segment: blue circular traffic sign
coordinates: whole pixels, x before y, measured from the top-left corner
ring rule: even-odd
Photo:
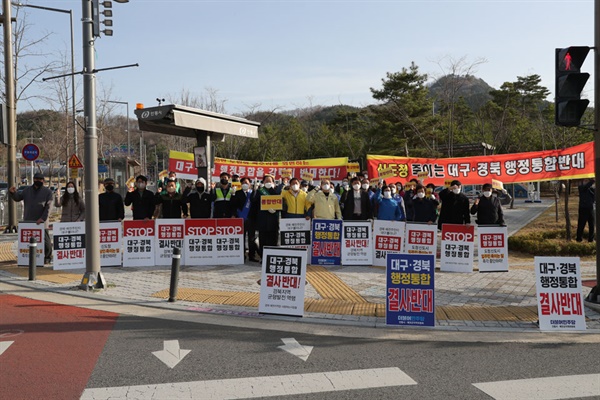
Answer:
[[[38,146],[34,144],[30,143],[24,146],[22,150],[22,155],[24,159],[28,161],[32,161],[36,160],[39,156],[40,154],[40,150]]]

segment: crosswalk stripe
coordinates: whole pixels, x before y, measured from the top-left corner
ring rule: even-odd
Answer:
[[[577,375],[550,377],[479,383],[474,383],[473,385],[496,400],[542,400],[565,399],[595,396],[600,396],[600,374],[589,374],[585,375]]]
[[[409,385],[417,385],[415,381],[398,368],[378,368],[372,369],[323,372],[317,373],[258,377],[160,384],[101,388],[89,388],[84,391],[81,400],[123,399],[134,398],[160,398],[197,399],[199,394],[210,399],[242,399],[340,391]]]

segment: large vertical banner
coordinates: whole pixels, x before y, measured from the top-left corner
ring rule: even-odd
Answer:
[[[414,254],[431,255],[436,256],[437,250],[437,224],[432,224],[406,223],[406,241],[404,249],[404,252],[408,254]]]
[[[479,241],[478,256],[479,261],[478,264],[479,272],[507,272],[509,268],[508,259],[508,250],[507,245],[508,239],[507,227],[493,226],[477,226],[477,232]]]
[[[235,265],[244,264],[244,233],[243,218],[229,218],[227,219],[216,219],[216,258],[215,260],[217,265],[222,265],[231,264]]]
[[[85,222],[63,222],[63,223],[53,223],[53,270],[59,270],[78,269],[86,267],[85,256]]]
[[[313,219],[312,224],[311,265],[341,265],[341,243],[342,221],[338,220]]]
[[[440,262],[440,270],[446,272],[473,272],[474,233],[474,225],[442,224],[442,244]]]
[[[372,229],[371,222],[367,221],[344,221],[342,227],[343,231],[342,250],[342,265],[365,265],[369,266],[373,264],[373,252]]]
[[[36,252],[36,266],[44,266],[44,224],[29,223],[25,222],[20,222],[18,225],[18,235],[19,239],[18,244],[18,251],[17,264],[20,266],[29,266],[29,244],[31,238],[34,237],[37,243]]]
[[[122,266],[122,222],[101,222],[99,231],[100,247],[100,263],[101,267],[107,267]]]
[[[576,257],[535,257],[536,283],[538,306],[538,314],[540,330],[561,331],[586,330],[580,264],[580,259]]]
[[[387,258],[386,325],[422,326],[435,326],[434,280],[435,260],[434,256],[427,255],[389,254]]]
[[[128,267],[155,266],[155,220],[127,220],[123,222],[123,231],[124,229],[123,240],[124,245],[123,254],[123,266]]]
[[[404,240],[406,222],[396,221],[375,220],[373,231],[374,245],[373,266],[379,266],[386,267],[387,263],[386,258],[388,254],[397,254],[401,253]]]
[[[185,249],[183,245],[184,239],[184,219],[157,219],[155,222],[156,231],[155,240],[155,265],[160,266],[167,266],[171,265],[172,261],[173,248],[177,248],[181,249],[182,256],[185,260]]]
[[[280,221],[280,247],[299,248],[305,250],[307,253],[307,260],[309,255],[308,251],[311,244],[311,221],[303,218],[282,218]]]
[[[262,264],[261,284],[259,306],[259,312],[263,313],[287,315],[302,316],[304,311],[304,304],[306,269],[307,259],[305,250],[301,249],[265,247],[263,251]]]

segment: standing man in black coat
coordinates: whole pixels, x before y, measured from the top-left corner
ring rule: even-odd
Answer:
[[[504,225],[503,210],[500,201],[497,196],[492,196],[492,184],[487,183],[482,186],[482,195],[475,200],[470,212],[473,215],[477,215],[476,223],[479,225]]]
[[[365,191],[361,190],[361,185],[359,177],[355,177],[350,180],[351,189],[344,191],[341,198],[341,204],[343,208],[342,213],[343,220],[356,221],[364,220],[365,221],[373,218],[373,213],[371,200],[369,194]]]
[[[265,175],[263,179],[264,187],[257,189],[252,198],[252,202],[250,212],[250,216],[256,224],[255,226],[259,233],[259,254],[262,259],[264,246],[277,246],[279,226],[279,219],[280,211],[273,209],[261,210],[261,200],[262,196],[275,195],[280,195],[282,187],[281,185],[277,187],[274,182],[273,176],[269,175]]]
[[[189,213],[191,218],[210,218],[212,211],[212,201],[210,193],[206,191],[206,179],[199,177],[195,183],[195,189],[184,195],[183,203],[189,204]]]
[[[234,201],[236,209],[236,214],[238,218],[244,218],[244,231],[247,242],[248,260],[255,262],[260,261],[255,257],[258,250],[256,242],[256,221],[250,214],[253,194],[255,193],[250,183],[250,179],[244,176],[241,180],[241,190],[236,191],[234,197]]]
[[[99,195],[99,221],[122,221],[124,218],[124,205],[122,196],[118,193],[113,191],[115,182],[113,178],[107,178],[103,181],[105,192],[100,194]]]
[[[445,189],[440,192],[439,196],[442,204],[438,221],[438,229],[441,230],[444,223],[453,224],[470,224],[469,201],[467,197],[461,192],[462,186],[460,181],[455,180],[451,182],[450,187]]]
[[[583,238],[583,233],[586,223],[588,224],[589,233],[588,236],[588,241],[593,243],[595,231],[595,213],[594,209],[595,199],[595,179],[587,179],[578,187],[579,193],[579,200],[578,221],[576,238],[577,242],[581,242]]]
[[[127,193],[125,197],[124,204],[126,206],[131,206],[134,220],[147,220],[152,219],[155,209],[154,193],[151,191],[146,189],[147,183],[147,178],[142,175],[136,176],[136,190]]]

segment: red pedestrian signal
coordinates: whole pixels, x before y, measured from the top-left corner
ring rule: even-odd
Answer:
[[[588,99],[581,99],[581,94],[586,83],[589,78],[589,73],[581,73],[581,67],[590,50],[590,47],[582,46],[573,46],[567,48],[559,49],[555,49],[555,124],[559,126],[564,126],[571,127],[580,125],[581,119],[589,103]]]

